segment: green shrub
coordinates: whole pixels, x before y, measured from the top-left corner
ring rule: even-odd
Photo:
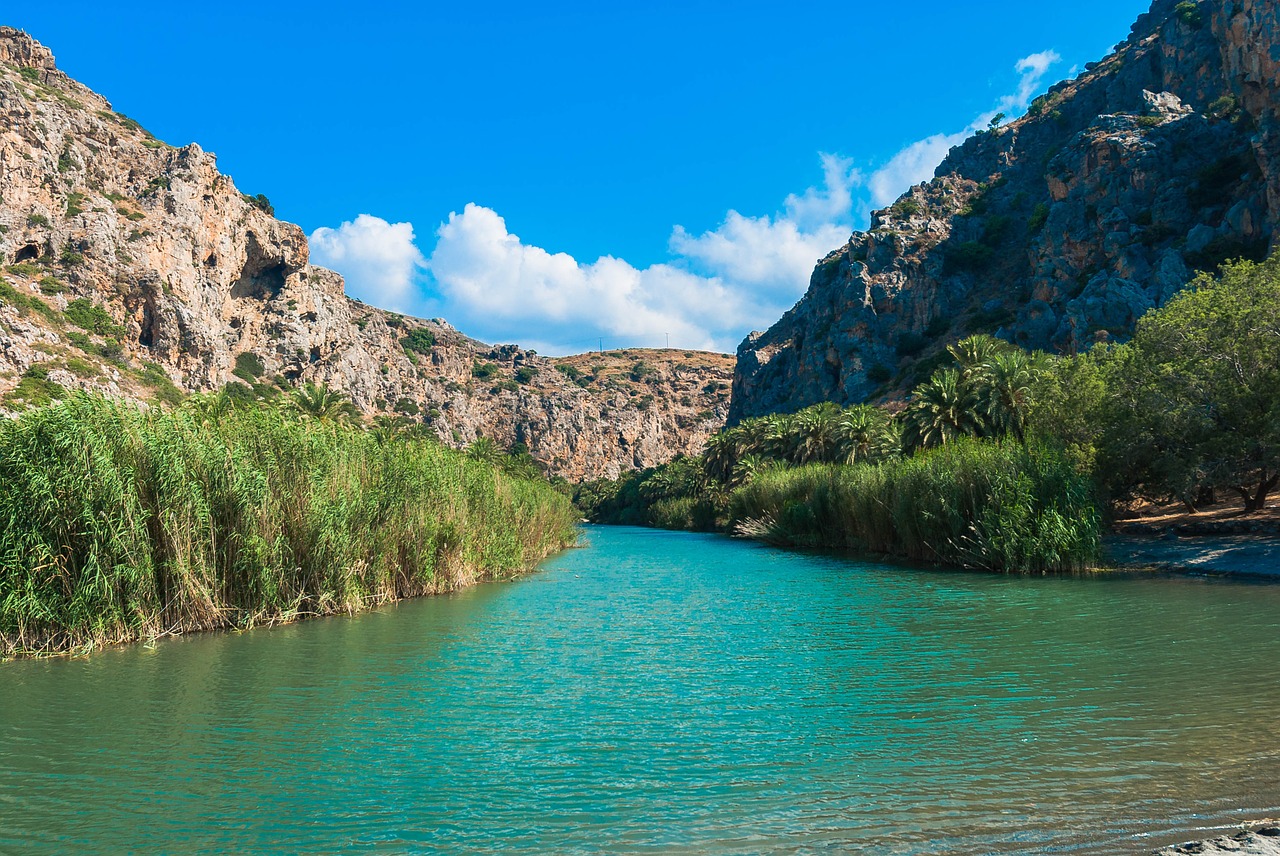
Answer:
[[[23,67],[19,69],[20,76],[26,81],[30,83],[39,83],[39,73],[35,68],[29,67]]]
[[[27,216],[27,225],[33,228],[42,227],[48,227],[50,224],[48,218],[44,215],[36,213]]]
[[[80,328],[103,336],[122,336],[126,331],[122,326],[116,325],[111,316],[101,307],[84,298],[77,298],[68,305],[65,314],[68,320]]]
[[[571,364],[563,363],[556,363],[555,369],[572,381],[578,380],[582,373],[577,367]]]
[[[968,241],[954,246],[946,253],[944,265],[948,273],[979,272],[988,268],[994,259],[995,251],[990,247],[983,243],[975,241]]]
[[[266,195],[260,193],[255,195],[243,195],[244,201],[254,207],[270,216],[274,216],[275,210],[272,204]]]
[[[1050,212],[1049,206],[1045,203],[1038,203],[1033,210],[1028,220],[1028,229],[1032,234],[1036,234],[1042,231],[1047,222]]]
[[[255,352],[243,352],[236,357],[233,375],[251,384],[261,377],[265,370],[265,366],[262,360]]]
[[[1175,17],[1184,24],[1192,28],[1200,28],[1203,24],[1203,15],[1198,3],[1191,0],[1185,0],[1175,6],[1174,13]]]
[[[422,354],[429,354],[436,343],[436,337],[431,331],[425,328],[416,328],[400,340],[402,345],[407,351]]]
[[[515,373],[514,377],[517,383],[522,384],[529,384],[538,375],[539,371],[536,367],[526,365],[520,367]]]

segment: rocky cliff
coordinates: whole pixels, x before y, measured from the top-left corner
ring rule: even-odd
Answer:
[[[1273,242],[1280,210],[1280,6],[1273,0],[1157,0],[1110,56],[1036,100],[1025,117],[973,137],[951,151],[932,181],[913,188],[889,209],[874,212],[869,231],[860,232],[818,264],[805,297],[767,332],[753,334],[739,347],[730,420],[801,408],[819,401],[854,402],[897,396],[928,376],[950,342],[973,332],[990,332],[1029,348],[1071,353],[1109,339],[1124,339],[1145,310],[1163,304],[1200,269],[1213,269],[1227,258],[1264,256]]]
[[[10,412],[78,387],[145,400],[176,400],[183,392],[218,390],[229,383],[266,397],[303,382],[323,383],[346,393],[369,418],[381,412],[427,422],[445,441],[462,446],[483,435],[505,445],[523,443],[555,473],[574,479],[610,476],[695,451],[725,420],[732,360],[722,355],[677,352],[638,352],[554,360],[512,346],[492,347],[465,337],[440,320],[424,321],[387,313],[345,297],[342,277],[309,264],[307,240],[299,227],[275,219],[265,198],[244,196],[217,168],[215,157],[194,144],[176,148],[153,138],[138,123],[113,111],[108,101],[58,71],[51,52],[20,31],[0,27],[0,369],[0,407]]]

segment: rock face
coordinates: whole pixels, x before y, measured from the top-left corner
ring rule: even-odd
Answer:
[[[440,320],[420,321],[369,307],[346,297],[341,276],[309,264],[307,239],[299,227],[274,219],[265,200],[246,197],[217,169],[215,157],[194,144],[176,149],[154,138],[102,98],[57,70],[52,53],[22,32],[0,27],[0,265],[0,394],[10,412],[61,388],[93,389],[145,400],[243,383],[266,395],[302,382],[319,382],[345,392],[366,415],[395,413],[429,423],[444,441],[460,446],[484,435],[503,445],[522,443],[554,473],[573,479],[609,476],[698,451],[727,415],[731,357],[713,354],[654,352],[554,360],[511,346],[495,348],[467,338]]]
[[[870,231],[858,233],[818,264],[805,297],[767,332],[753,334],[739,347],[730,420],[798,409],[820,401],[847,403],[899,395],[929,375],[947,344],[973,332],[991,332],[1029,348],[1069,353],[1130,334],[1138,316],[1173,296],[1200,269],[1212,269],[1228,258],[1265,256],[1275,236],[1280,202],[1280,5],[1272,0],[1157,0],[1113,53],[1074,80],[1056,84],[1019,120],[971,138],[951,151],[930,182],[913,188],[892,207],[873,213]]]

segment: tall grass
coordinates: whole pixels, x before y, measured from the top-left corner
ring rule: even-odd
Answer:
[[[894,555],[914,560],[1001,571],[1042,573],[1082,570],[1099,560],[1102,524],[1090,479],[1078,473],[1064,455],[1047,446],[963,439],[933,451],[878,465],[833,466],[823,465],[764,471],[732,494],[730,515],[738,533],[780,545],[852,549]]]
[[[451,590],[480,580],[510,577],[573,541],[576,514],[567,500],[543,482],[515,479],[428,440],[395,438],[260,407],[208,416],[193,409],[144,412],[131,405],[92,397],[76,397],[0,425],[0,644],[5,655],[66,651],[181,632],[289,621],[300,616],[351,612],[402,598]]]

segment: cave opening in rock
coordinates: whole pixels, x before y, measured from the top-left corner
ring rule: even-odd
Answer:
[[[215,253],[210,253],[204,262],[205,266],[211,268],[216,267],[218,263],[218,259]]]
[[[247,244],[245,261],[240,278],[231,286],[231,294],[232,298],[267,300],[276,297],[284,288],[286,279],[290,272],[281,256],[264,248],[255,233],[250,232],[246,234]]]
[[[14,264],[19,264],[28,261],[32,261],[38,259],[41,253],[39,245],[34,243],[28,243],[20,248],[16,253],[14,259]]]
[[[232,287],[231,296],[235,298],[249,298],[265,300],[275,297],[284,289],[287,272],[286,266],[281,262],[258,270],[253,270],[250,265],[246,265],[241,277]]]

